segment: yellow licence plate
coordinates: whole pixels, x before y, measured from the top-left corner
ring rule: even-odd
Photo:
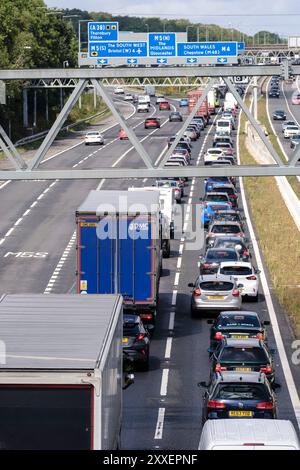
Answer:
[[[232,417],[252,417],[253,414],[252,411],[229,411],[229,416]]]
[[[124,337],[123,336],[122,342],[124,343],[128,343],[128,338]]]
[[[231,335],[231,338],[236,339],[249,339],[249,336],[247,335]]]
[[[226,297],[224,296],[207,296],[208,299],[215,300],[222,300]]]
[[[239,372],[248,372],[252,371],[252,368],[241,367],[239,368],[234,369]]]

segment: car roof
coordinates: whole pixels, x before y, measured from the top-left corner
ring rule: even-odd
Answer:
[[[202,274],[204,275],[199,275],[198,280],[201,282],[208,282],[219,281],[226,282],[224,281],[230,282],[234,282],[234,280],[233,276],[226,275],[220,274]]]
[[[250,371],[252,372],[223,371],[225,372],[215,374],[215,378],[217,382],[222,383],[254,383],[258,384],[261,383],[266,382],[266,377],[264,373]]]
[[[219,226],[229,225],[234,226],[239,226],[240,228],[240,223],[236,221],[219,221],[217,220],[213,222],[212,226],[218,225]]]
[[[223,267],[231,266],[240,267],[247,267],[253,269],[252,264],[248,262],[238,261],[234,262],[236,261],[231,262],[227,261],[226,262],[222,262],[220,265],[220,270]]]
[[[229,188],[233,188],[235,189],[233,184],[229,183],[220,182],[216,182],[213,184],[219,187],[222,186],[220,187]],[[223,158],[230,158],[228,157],[232,158],[230,157],[234,158],[231,156],[227,157],[229,156]]]
[[[239,339],[227,338],[225,341],[225,346],[228,347],[247,347],[245,348],[254,347],[261,347],[262,345],[262,341],[258,339],[254,338],[244,339]]]
[[[209,191],[206,193],[206,197],[209,195],[215,195],[213,196],[220,195],[224,195],[228,197],[228,194],[224,192],[213,192]]]
[[[124,312],[123,317],[123,324],[130,323],[138,323],[140,322],[140,318],[139,315],[133,314],[125,314]]]
[[[253,311],[249,311],[245,310],[237,311],[236,310],[232,311],[228,310],[229,311],[223,311],[218,315],[221,316],[230,316],[243,315],[254,316],[258,318],[259,318],[259,316],[257,312]]]

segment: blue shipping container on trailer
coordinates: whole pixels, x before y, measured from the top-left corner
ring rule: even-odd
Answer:
[[[78,293],[97,294],[104,294],[119,293],[123,295],[125,308],[137,310],[145,320],[151,323],[155,317],[157,304],[159,282],[161,267],[161,233],[159,205],[159,195],[155,192],[99,191],[91,191],[76,213],[77,233],[77,257]]]

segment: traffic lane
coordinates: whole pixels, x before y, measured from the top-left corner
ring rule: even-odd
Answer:
[[[0,241],[5,235],[24,214],[28,208],[51,183],[48,181],[12,181],[0,190],[1,199],[0,210]]]
[[[76,210],[91,189],[97,186],[97,180],[76,182],[72,181],[60,181],[56,183],[55,191],[50,192],[33,208],[24,221],[19,224],[0,248],[0,256],[1,260],[0,277],[1,292],[18,293],[28,292],[43,293],[75,229],[74,216]],[[73,274],[75,277],[75,258],[73,263]],[[45,257],[40,254],[47,253]]]
[[[210,328],[205,318],[194,319],[190,318],[190,306],[191,294],[187,284],[194,281],[198,273],[197,263],[199,255],[204,250],[185,250],[183,259],[175,323],[175,336],[173,340],[174,349],[172,360],[173,365],[169,378],[169,391],[166,403],[163,448],[180,449],[197,449],[201,431],[202,409],[202,399],[203,391],[198,389],[197,382],[201,380],[208,380],[210,371],[208,353]],[[275,356],[277,380],[283,387],[277,391],[279,413],[279,417],[283,419],[290,419],[296,424],[295,416],[288,392],[279,358]],[[258,303],[243,302],[242,310],[258,311],[262,319],[269,319],[266,302],[261,294]],[[197,205],[204,192],[204,185],[203,180],[197,180],[195,195],[193,199],[193,205]],[[275,340],[272,328],[268,328],[269,344],[271,348],[275,346]],[[184,401],[174,394],[174,390],[180,390],[181,395],[185,397]],[[278,314],[286,319],[281,310]],[[174,416],[178,418],[174,427]],[[178,422],[180,416],[182,421]]]

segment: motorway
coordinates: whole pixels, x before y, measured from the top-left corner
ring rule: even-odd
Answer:
[[[197,382],[208,379],[209,365],[207,349],[209,345],[209,327],[204,319],[192,319],[190,315],[190,289],[186,285],[197,277],[199,249],[189,250],[184,237],[173,241],[171,257],[163,261],[163,273],[160,285],[160,298],[157,327],[151,345],[150,372],[137,372],[135,384],[124,393],[124,410],[121,445],[123,449],[197,449],[201,431],[202,390],[197,387]],[[75,233],[75,211],[91,189],[127,189],[130,185],[140,186],[152,184],[151,180],[111,181],[90,180],[86,181],[54,181],[12,182],[0,189],[1,200],[0,215],[0,250],[1,262],[0,273],[1,293],[60,293],[75,292],[76,248]],[[269,288],[265,289],[266,298],[261,291],[259,303],[243,303],[243,309],[258,310],[263,319],[278,322],[277,339],[281,332],[289,365],[282,366],[282,350],[275,357],[277,380],[282,386],[277,393],[280,418],[291,419],[297,427],[294,408],[299,402],[298,393],[293,393],[293,384],[300,391],[300,378],[299,367],[292,365],[290,359],[292,353],[291,344],[294,338],[288,319],[276,300],[266,272]],[[106,166],[133,167],[143,167],[143,163],[128,141],[120,142],[117,137],[118,125],[105,132],[106,143],[104,147],[87,147],[80,145],[42,164],[42,168],[99,168]],[[167,137],[179,130],[181,124],[168,122],[168,112],[156,113],[163,118],[163,127],[153,131],[143,129],[144,115],[136,115],[132,105],[128,105],[133,114],[128,120],[145,146],[154,163],[159,160],[166,145]],[[193,179],[188,182],[184,201],[187,209],[186,223],[191,222],[193,212],[203,193],[203,180]],[[209,126],[193,146],[193,165],[200,164],[206,147],[211,147],[214,130],[213,126]],[[277,347],[273,331],[268,328],[270,348]],[[149,114],[156,112],[154,103]],[[275,313],[269,305],[273,302]],[[292,374],[286,374],[289,366]],[[292,392],[292,400],[288,391]]]

